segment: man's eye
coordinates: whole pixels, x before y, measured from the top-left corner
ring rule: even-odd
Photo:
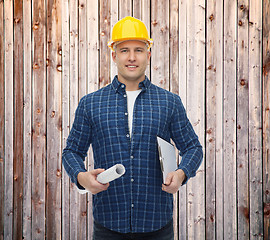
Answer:
[[[122,53],[126,53],[128,51],[126,49],[122,49],[121,52]]]
[[[135,51],[139,52],[143,52],[143,50],[142,49],[138,49]]]

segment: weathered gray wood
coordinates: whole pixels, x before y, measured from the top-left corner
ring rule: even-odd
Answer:
[[[263,104],[262,102],[263,108],[262,107],[263,112],[263,192],[264,214],[264,238],[269,240],[270,236],[270,20],[269,22],[270,16],[270,1],[264,0],[263,3],[263,20],[262,18],[263,24],[263,47],[262,51],[263,69]]]
[[[131,16],[132,14],[132,0],[119,0],[119,18],[121,19],[127,16]]]
[[[22,212],[23,180],[23,73],[22,75],[23,69],[23,5],[21,0],[14,0],[14,30],[13,28],[14,33],[13,35],[14,41],[14,55],[17,57],[14,57],[14,118],[14,165],[13,163],[14,169],[13,173],[14,177],[14,189],[13,196],[14,194],[13,213],[14,211],[13,219],[13,223],[14,227],[13,232],[13,239],[22,239]]]
[[[236,188],[236,81],[237,83],[236,74],[236,66],[237,62],[236,55],[236,30],[237,24],[236,26],[237,17],[236,19],[237,8],[236,1],[232,0],[224,1],[224,120],[224,129],[223,127],[224,135],[224,163],[223,167],[224,175],[224,201],[223,199],[224,213],[223,217],[224,219],[224,239],[237,239],[237,211]]]
[[[70,24],[69,22],[70,28],[69,30],[70,34],[70,58],[69,60],[70,64],[69,68],[70,76],[69,80],[70,86],[69,92],[70,94],[69,106],[70,120],[69,125],[71,129],[74,120],[75,114],[76,109],[79,101],[79,94],[78,96],[79,90],[78,73],[79,55],[78,57],[79,51],[79,41],[78,37],[79,32],[78,25],[78,1],[72,0],[70,3]],[[74,183],[70,183],[70,230],[70,239],[79,239],[80,233],[80,227],[78,223],[80,218],[80,203],[79,196],[76,185]]]
[[[62,126],[61,91],[61,78],[62,66],[61,57],[62,53],[61,30],[61,4],[60,0],[49,0],[47,3],[47,78],[47,152],[47,181],[46,204],[46,237],[49,239],[60,239],[62,234],[61,233],[62,224],[61,223],[61,158],[61,136]]]
[[[248,125],[249,117],[248,113],[249,105],[249,62],[247,61],[249,52],[248,31],[249,21],[248,17],[249,9],[249,1],[245,0],[241,0],[238,4],[238,30],[237,28],[238,36],[237,35],[238,40],[237,47],[238,51],[237,66],[238,64],[237,73],[237,145],[237,198],[238,204],[237,208],[238,212],[238,239],[242,239],[244,240],[249,238],[249,180],[248,176],[249,162],[248,151],[249,147],[248,132]]]
[[[4,129],[5,123],[5,86],[5,78],[4,59],[4,55],[5,55],[4,51],[5,47],[4,42],[4,34],[1,34],[0,39],[0,183],[4,183],[5,176],[4,169],[5,139],[5,133]],[[5,189],[4,184],[0,184],[0,239],[4,239],[4,208],[5,204],[4,199],[4,193]],[[4,2],[0,0],[0,32],[3,33],[4,31]]]
[[[223,197],[222,190],[223,185],[222,184],[223,179],[222,168],[222,152],[219,146],[222,146],[222,141],[220,144],[220,139],[222,139],[222,115],[219,110],[222,105],[222,90],[223,92],[222,83],[222,42],[223,34],[222,29],[223,7],[220,2],[209,0],[207,3],[207,13],[206,17],[207,23],[207,31],[206,66],[206,134],[206,174],[206,192],[205,196],[206,202],[206,235],[207,239],[222,239],[223,227],[222,227],[217,231],[218,225],[223,225],[222,220],[222,201]],[[218,196],[216,196],[216,192],[219,192]]]
[[[98,78],[99,72],[98,74],[99,64],[98,54],[99,38],[99,34],[98,36],[99,29],[98,25],[99,21],[98,12],[98,0],[94,0],[96,1],[91,1],[90,5],[88,0],[87,5],[87,25],[89,30],[91,26],[91,31],[87,31],[87,67],[88,71],[87,80],[87,89],[88,93],[98,90],[98,84],[99,80]],[[88,240],[92,239],[93,229],[93,217],[92,210],[93,212],[92,203],[92,194],[88,193],[87,212],[88,216],[87,218],[87,222]],[[92,151],[90,146],[88,153],[88,164],[87,168],[90,172],[94,167],[94,161]]]
[[[108,47],[107,44],[110,39],[111,35],[111,26],[110,21],[111,15],[110,17],[111,2],[109,1],[101,0],[99,10],[100,10],[99,21],[99,41],[100,39],[99,45],[100,49],[99,74],[99,88],[106,86],[111,80],[110,79],[110,67],[111,55],[111,51]]]
[[[23,142],[24,146],[23,157],[23,235],[24,239],[31,239],[32,233],[32,211],[31,207],[32,201],[32,175],[31,171],[32,167],[32,111],[32,75],[31,38],[32,25],[31,20],[31,0],[23,0],[23,40],[24,48],[23,46],[24,54],[23,56],[24,68],[23,74],[24,78],[24,101],[23,99],[24,106],[24,137]]]
[[[86,33],[87,29],[86,28],[86,23],[87,18],[86,13],[86,5],[87,1],[85,0],[80,0],[78,4],[79,4],[79,13],[78,17],[79,23],[79,56],[78,61],[79,59],[78,70],[79,96],[78,96],[80,100],[84,95],[88,94],[87,93],[87,57],[86,59],[87,49],[86,51],[87,46],[86,37],[87,39]],[[78,239],[86,239],[87,237],[87,204],[86,199],[87,201],[87,195],[80,195],[79,193],[78,198],[79,203],[78,228]],[[87,159],[85,163],[86,165],[87,163]]]
[[[70,117],[69,103],[70,105],[69,93],[70,83],[69,85],[70,77],[70,71],[69,73],[70,65],[70,52],[69,29],[69,0],[62,0],[61,5],[62,14],[61,12],[62,20],[62,80],[62,124],[62,149],[66,147],[66,142],[70,129],[70,120],[69,115]],[[62,166],[62,216],[61,214],[62,220],[62,239],[70,239],[70,210],[69,212],[70,206],[70,202],[69,191],[70,193],[69,184],[69,178],[66,172]]]
[[[169,1],[151,1],[151,33],[153,40],[155,43],[151,50],[152,55],[151,56],[151,81],[155,84],[165,89],[169,90],[169,50],[168,52],[169,46]]]
[[[45,227],[45,221],[46,187],[45,179],[46,177],[46,107],[46,55],[45,51],[46,47],[46,15],[45,17],[46,8],[45,1],[41,0],[37,1],[32,1],[32,23],[33,59],[33,63],[32,67],[33,71],[32,94],[32,114],[33,118],[32,125],[33,123],[32,136],[32,210],[32,239],[44,239],[46,234]]]
[[[251,1],[249,8],[249,79],[250,77],[249,86],[249,159],[250,157],[249,166],[250,199],[250,239],[263,239],[263,215],[262,182],[262,121],[261,123],[262,115],[262,75],[261,71],[262,67],[261,57],[262,59],[262,44],[262,4],[258,1]]]
[[[187,84],[187,70],[186,72],[187,65],[187,61],[186,57],[187,49],[186,50],[187,42],[187,36],[186,32],[187,28],[187,0],[179,1],[179,58],[179,94],[184,105],[186,108],[187,100],[186,94],[187,92],[186,86]],[[178,230],[179,240],[183,240],[187,238],[187,185],[185,185],[180,188],[178,195],[179,195],[178,208],[178,216],[179,214],[178,221],[179,225],[178,226]]]
[[[205,87],[205,83],[204,79],[205,73],[205,26],[204,22],[205,16],[205,1],[188,1],[187,6],[187,85],[187,114],[196,132],[204,149],[204,126],[205,122],[204,117],[205,99],[204,101],[205,93],[204,91]],[[205,239],[205,220],[204,181],[204,163],[203,163],[197,173],[195,178],[189,181],[187,188],[188,195],[188,227],[188,236],[192,239],[196,238],[201,239]]]
[[[178,72],[179,63],[178,58],[179,60],[179,35],[178,28],[179,30],[178,22],[179,24],[178,11],[179,7],[178,5],[178,1],[174,0],[173,0],[171,1],[170,2],[170,6],[169,25],[170,27],[169,32],[170,32],[169,37],[169,51],[170,49],[169,56],[170,61],[169,70],[169,90],[175,94],[179,94],[179,70]],[[178,201],[179,193],[175,194],[174,195],[174,234],[175,232],[174,238],[177,239],[178,235],[178,230],[177,232],[178,224]],[[178,152],[177,150],[177,154],[178,156]]]
[[[13,106],[14,102],[13,97],[13,87],[14,89],[13,80],[13,1],[9,0],[4,2],[4,19],[5,23],[4,28],[5,35],[4,42],[4,66],[9,66],[4,68],[5,86],[5,128],[5,146],[4,169],[5,176],[4,179],[4,187],[5,185],[4,194],[4,239],[10,240],[13,239],[13,160],[14,154],[13,149],[14,143],[13,145],[14,137],[13,139],[14,130],[13,121],[14,113]]]

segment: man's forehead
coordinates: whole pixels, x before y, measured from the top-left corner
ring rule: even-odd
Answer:
[[[147,48],[147,43],[145,41],[135,40],[126,40],[128,41],[123,41],[118,43],[117,45],[116,43],[117,48]]]

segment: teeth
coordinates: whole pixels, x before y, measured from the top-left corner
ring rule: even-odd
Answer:
[[[135,68],[137,66],[127,66],[130,68]]]

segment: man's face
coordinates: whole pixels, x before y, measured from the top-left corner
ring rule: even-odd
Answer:
[[[126,83],[131,82],[129,81],[136,82],[140,82],[144,80],[145,76],[145,72],[148,64],[150,60],[150,53],[147,49],[147,45],[143,41],[131,40],[122,42],[117,45],[115,50],[112,54],[113,61],[117,64],[118,74],[119,81]]]

